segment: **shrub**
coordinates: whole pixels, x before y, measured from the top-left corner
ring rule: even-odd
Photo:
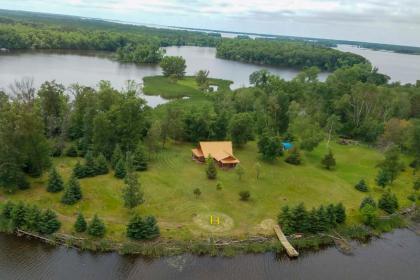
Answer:
[[[416,179],[413,184],[413,189],[416,191],[420,190],[420,177]]]
[[[299,165],[301,164],[301,156],[299,151],[298,148],[294,147],[290,150],[289,154],[285,160],[285,162],[290,163],[288,164]]]
[[[10,219],[11,217],[11,213],[13,209],[15,206],[15,204],[13,202],[9,201],[7,201],[4,206],[2,210],[2,216],[6,219]]]
[[[145,147],[144,146],[142,142],[139,142],[133,155],[133,165],[135,170],[138,171],[144,171],[148,169],[148,158]]]
[[[201,194],[201,190],[199,188],[195,188],[193,191],[193,194],[198,198]]]
[[[398,201],[396,196],[389,191],[386,191],[381,197],[378,202],[378,207],[386,212],[390,214],[394,213],[398,208],[399,206]]]
[[[212,157],[209,154],[209,157],[207,159],[207,167],[206,171],[207,177],[208,179],[213,180],[217,178],[217,171],[215,163]]]
[[[103,154],[99,154],[99,155],[95,160],[95,174],[98,175],[104,175],[108,173],[109,172],[108,165],[108,164],[104,155]]]
[[[242,180],[242,178],[245,172],[244,167],[243,169],[242,165],[238,164],[235,168],[235,172],[238,177],[239,180]]]
[[[73,170],[73,173],[76,178],[80,179],[86,177],[85,173],[85,169],[84,168],[80,163],[78,160]]]
[[[375,227],[375,226],[377,222],[377,212],[375,206],[374,208],[371,204],[367,204],[362,208],[360,210],[361,215],[362,219],[362,222],[366,225],[373,227]]]
[[[17,181],[16,183],[19,190],[25,190],[30,188],[30,184],[27,180],[24,174],[20,175],[22,176],[17,177]]]
[[[58,221],[56,213],[49,209],[46,210],[46,211],[42,213],[40,221],[39,230],[40,234],[50,234],[54,233],[59,230],[60,226],[61,228],[61,223]]]
[[[248,191],[241,191],[239,192],[240,200],[243,201],[249,201],[249,200],[251,196],[250,192]]]
[[[104,236],[106,232],[106,228],[104,224],[100,218],[95,214],[93,218],[88,227],[87,231],[89,235],[96,237],[102,237]]]
[[[77,149],[76,149],[75,145],[70,145],[67,150],[66,149],[65,155],[69,157],[77,157],[78,155]]]
[[[408,194],[407,199],[413,202],[415,202],[417,199],[417,195],[414,193],[413,193],[409,195]]]
[[[369,190],[369,189],[364,179],[362,179],[355,185],[355,189],[357,189],[359,191],[364,192],[368,192]]]
[[[221,190],[223,189],[223,184],[220,182],[219,181],[216,185],[216,190],[220,191]]]
[[[381,188],[385,188],[389,183],[390,185],[391,180],[391,176],[388,171],[381,169],[380,169],[377,176],[375,180],[377,185],[383,187]]]
[[[368,196],[364,198],[361,203],[359,209],[361,209],[368,204],[375,208],[377,207],[376,203],[372,197],[370,196]]]

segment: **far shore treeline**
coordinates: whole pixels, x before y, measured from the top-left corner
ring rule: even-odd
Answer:
[[[164,55],[160,47],[171,46],[183,46],[187,45],[217,47],[217,56],[221,58],[257,64],[299,68],[315,66],[322,70],[334,70],[343,66],[350,66],[360,63],[367,63],[367,59],[355,54],[343,52],[327,47],[322,43],[287,40],[277,40],[228,39],[222,38],[220,34],[152,28],[140,26],[118,24],[96,20],[81,20],[77,18],[69,17],[58,18],[37,16],[24,13],[0,13],[0,48],[5,48],[11,50],[26,50],[31,49],[54,50],[91,50],[115,52],[118,60],[124,62],[132,62],[144,64],[158,64]]]

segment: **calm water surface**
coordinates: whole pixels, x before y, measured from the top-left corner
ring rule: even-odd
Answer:
[[[342,51],[352,52],[361,55],[370,60],[372,64],[378,68],[380,72],[386,74],[391,77],[391,81],[396,82],[398,81],[402,83],[416,83],[417,80],[420,80],[420,55],[414,55],[402,54],[384,51],[376,51],[368,49],[359,48],[354,46],[346,45],[339,45],[338,49]]]
[[[34,241],[18,239],[12,236],[0,235],[0,279],[4,280],[27,279],[37,280],[68,279],[98,279],[102,280],[137,279],[239,279],[243,280],[252,279],[351,279],[392,280],[419,279],[420,271],[420,237],[407,230],[400,230],[365,245],[357,245],[352,256],[340,254],[334,247],[315,253],[306,253],[296,260],[290,260],[286,257],[278,258],[273,254],[244,255],[231,258],[211,257],[198,257],[189,255],[151,260],[145,260],[139,257],[125,257],[114,253],[106,254],[93,254],[60,247],[56,248]]]

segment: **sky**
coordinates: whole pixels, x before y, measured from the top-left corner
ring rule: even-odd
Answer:
[[[153,24],[246,32],[311,37],[339,39],[420,46],[420,0],[0,0],[0,9],[20,10],[73,15],[148,24]]]

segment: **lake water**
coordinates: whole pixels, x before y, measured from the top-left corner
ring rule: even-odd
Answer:
[[[376,51],[368,49],[359,48],[354,46],[346,45],[339,45],[338,49],[342,51],[351,52],[361,55],[368,59],[371,63],[379,69],[379,72],[386,74],[391,77],[391,81],[395,82],[408,83],[416,83],[417,80],[420,80],[420,55],[415,55],[401,54],[392,52],[384,51]]]
[[[88,86],[95,87],[100,80],[109,80],[115,88],[120,89],[124,86],[127,80],[134,80],[140,83],[145,76],[160,75],[161,71],[160,66],[138,65],[130,63],[120,63],[111,59],[109,54],[89,52],[64,51],[60,52],[48,52],[34,51],[32,52],[23,52],[0,54],[0,88],[7,89],[10,84],[25,77],[33,78],[35,86],[39,87],[44,81],[54,80],[67,86],[76,83]],[[265,68],[287,80],[292,79],[298,72],[298,70],[267,67],[225,60],[216,58],[216,52],[215,48],[199,47],[167,47],[166,51],[168,55],[175,55],[182,56],[186,59],[188,75],[192,75],[201,69],[210,70],[210,77],[228,79],[234,82],[231,88],[236,88],[249,85],[249,75],[253,72]],[[167,102],[158,96],[147,96],[148,103],[153,106]],[[325,79],[327,74],[320,74],[320,79]]]
[[[319,280],[332,279],[409,280],[419,279],[420,271],[420,237],[408,230],[398,230],[366,245],[355,245],[354,255],[343,255],[333,247],[314,253],[309,252],[304,254],[296,260],[291,260],[286,257],[278,257],[274,254],[242,255],[231,258],[213,257],[201,257],[185,255],[154,260],[148,260],[138,257],[121,256],[115,253],[103,254],[94,254],[61,247],[54,247],[34,241],[22,239],[12,236],[0,235],[0,280],[29,279],[33,280],[74,279],[86,280],[93,279],[105,280],[146,279],[198,279],[202,280],[219,279],[223,280],[236,279],[304,279]]]

